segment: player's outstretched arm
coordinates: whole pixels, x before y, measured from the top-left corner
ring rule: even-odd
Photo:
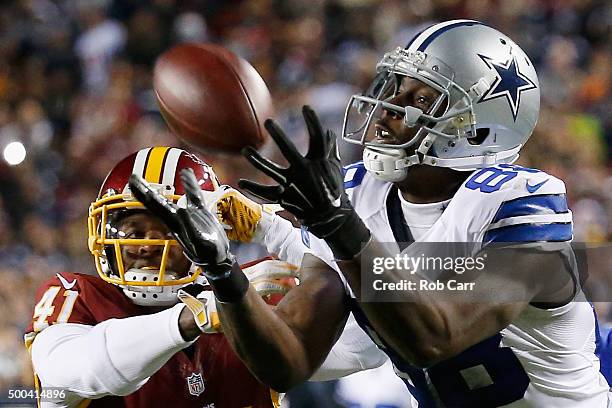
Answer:
[[[137,390],[176,353],[192,344],[181,336],[177,322],[184,305],[180,304],[158,313],[121,319],[111,319],[95,325],[78,324],[70,322],[52,325],[41,330],[35,337],[30,349],[33,366],[42,386],[47,387],[58,387],[66,390],[66,402],[74,402],[86,398],[100,398],[107,395],[127,395]],[[87,320],[87,312],[78,298],[74,309],[83,310],[80,319]],[[58,302],[63,300],[64,296],[56,296]],[[140,353],[132,353],[136,348]]]
[[[564,305],[574,294],[574,282],[568,273],[567,261],[557,252],[541,252],[526,248],[493,248],[482,251],[474,258],[486,259],[483,269],[433,279],[419,272],[413,274],[395,265],[384,269],[384,282],[394,285],[411,286],[412,290],[404,290],[390,295],[390,291],[366,295],[372,297],[365,301],[361,296],[364,286],[373,284],[371,280],[363,280],[362,268],[371,268],[374,259],[394,259],[396,255],[385,250],[385,246],[372,240],[363,250],[359,257],[352,260],[340,261],[338,265],[358,298],[361,308],[376,331],[389,345],[406,359],[421,367],[427,367],[456,355],[470,347],[498,333],[516,319],[530,303],[540,303],[547,307]],[[435,251],[426,253],[432,246],[428,243],[414,249],[420,256],[433,258],[440,255]],[[439,286],[423,286],[423,280]]]
[[[336,259],[351,259],[370,238],[370,232],[356,213],[344,191],[342,169],[336,142],[336,135],[330,130],[324,132],[314,111],[309,106],[303,106],[303,114],[310,138],[309,150],[306,155],[302,156],[277,124],[271,119],[266,120],[265,127],[289,163],[289,167],[285,168],[263,157],[252,148],[247,148],[242,152],[254,166],[277,182],[277,186],[266,186],[247,180],[239,180],[239,187],[268,202],[279,204],[294,215],[316,236],[325,240],[333,252]]]
[[[362,289],[361,272],[364,264],[363,245],[369,248],[369,258],[394,258],[381,246],[376,244],[369,231],[348,200],[344,191],[340,162],[336,152],[335,139],[330,131],[325,133],[311,108],[304,106],[303,113],[310,137],[310,147],[305,157],[300,154],[276,123],[270,120],[265,123],[266,128],[289,163],[289,168],[283,168],[260,155],[251,148],[243,152],[253,165],[277,182],[277,186],[265,186],[246,180],[240,181],[240,187],[267,201],[280,204],[291,212],[315,235],[325,240],[332,250],[343,274],[360,302],[361,308],[384,341],[409,361],[421,366],[427,366],[450,357],[492,335],[510,323],[543,288],[546,279],[533,280],[533,276],[542,276],[541,269],[546,265],[553,270],[564,267],[559,257],[551,261],[548,257],[530,255],[491,262],[494,269],[482,274],[482,282],[478,287],[483,293],[471,292],[469,297],[463,299],[446,297],[419,290],[407,291],[405,297],[398,302],[363,302],[360,297]],[[385,281],[392,284],[411,282],[419,287],[420,277],[392,267],[385,271]],[[479,302],[497,291],[504,293],[520,294],[505,302]]]
[[[180,208],[150,189],[143,179],[133,175],[130,180],[130,187],[135,196],[153,213],[166,223],[183,247],[186,256],[202,268],[215,294],[224,332],[250,370],[262,381],[278,391],[283,391],[309,378],[323,361],[337,338],[348,314],[344,287],[335,271],[324,262],[313,256],[304,257],[300,272],[301,283],[284,298],[276,309],[271,309],[251,286],[230,252],[226,235],[216,218],[204,206],[198,185],[192,173],[183,170],[181,177],[187,193],[187,208]]]
[[[300,285],[291,290],[274,309],[268,306],[254,290],[249,289],[244,298],[237,302],[227,303],[217,303],[224,332],[240,357],[259,380],[282,392],[310,378],[323,362],[340,334],[348,315],[348,307],[343,285],[338,277],[337,273],[321,260],[307,253],[300,268]]]

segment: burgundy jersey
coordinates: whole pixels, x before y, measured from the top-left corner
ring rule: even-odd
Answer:
[[[187,349],[177,353],[138,390],[125,397],[105,397],[90,401],[89,407],[123,406],[127,408],[165,406],[208,408],[273,408],[279,406],[277,393],[259,382],[252,375],[232,350],[228,342],[222,334],[203,334]],[[92,326],[112,318],[124,318],[151,313],[147,308],[133,304],[122,292],[120,288],[107,283],[95,276],[70,273],[61,273],[69,289],[65,287],[57,276],[44,283],[36,294],[36,308],[26,333],[26,346],[30,346],[36,334],[51,324],[64,323],[74,323]]]

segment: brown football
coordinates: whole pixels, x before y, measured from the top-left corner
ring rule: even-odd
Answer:
[[[247,61],[221,46],[211,44],[185,43],[173,47],[158,57],[154,70],[154,89],[161,112],[170,130],[186,143],[204,152],[215,150],[234,153],[246,146],[260,147],[266,141],[267,135],[262,123],[273,114],[272,102],[268,88],[259,74]]]

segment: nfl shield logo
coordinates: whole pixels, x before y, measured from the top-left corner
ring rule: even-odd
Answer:
[[[188,385],[189,392],[191,395],[198,396],[205,390],[205,386],[203,378],[201,373],[195,374],[194,372],[192,375],[186,378]]]

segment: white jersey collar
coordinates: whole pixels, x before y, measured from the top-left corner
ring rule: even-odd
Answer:
[[[398,189],[398,193],[404,217],[408,226],[426,228],[431,227],[440,217],[447,206],[451,199],[439,202],[420,204],[411,203],[404,198]]]

